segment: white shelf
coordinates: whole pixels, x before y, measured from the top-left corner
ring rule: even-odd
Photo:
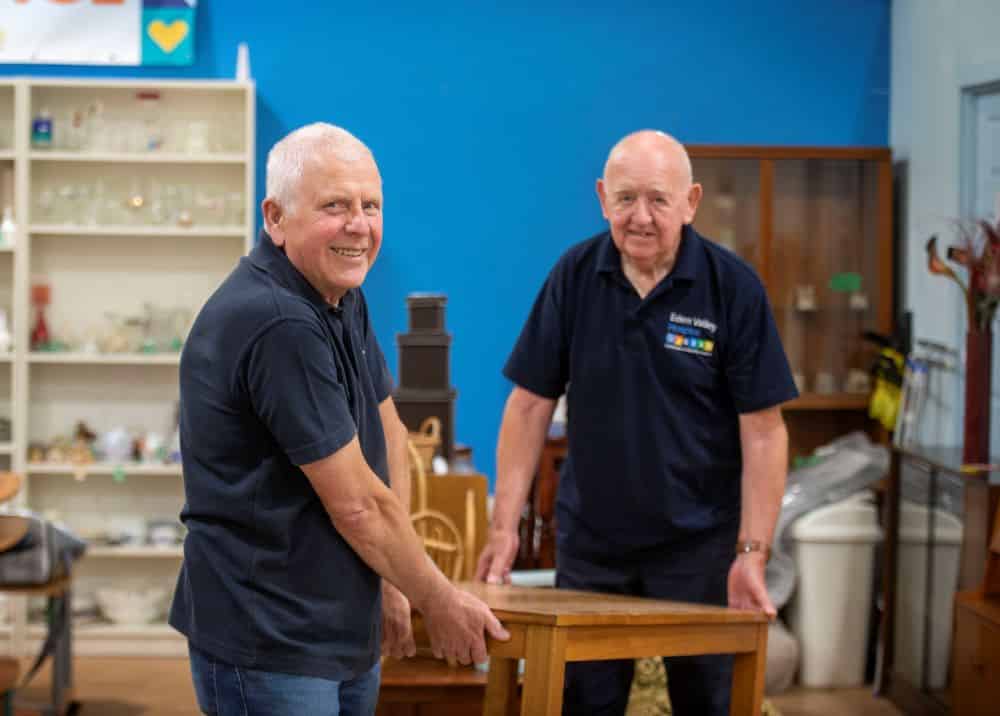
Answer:
[[[253,81],[218,80],[176,80],[152,78],[148,80],[79,78],[52,78],[30,77],[30,84],[34,87],[57,88],[81,88],[93,91],[123,89],[159,89],[214,92],[224,91],[231,92],[245,92],[254,86]],[[0,85],[6,86],[12,84],[11,78],[6,78]]]
[[[112,639],[120,638],[127,639],[147,637],[154,638],[167,638],[172,637],[183,638],[180,634],[166,623],[136,624],[118,624],[98,622],[85,624],[73,624],[74,638],[98,637]],[[28,636],[39,637],[46,635],[47,628],[44,624],[28,623],[27,628]]]
[[[183,549],[180,545],[167,547],[149,546],[89,546],[84,554],[85,557],[106,558],[168,558],[175,559],[183,557]]]
[[[76,624],[73,628],[73,650],[75,656],[125,656],[148,657],[183,657],[187,655],[187,642],[184,636],[165,623],[156,623],[144,625],[135,625],[100,623]],[[36,655],[47,632],[46,625],[31,622],[26,628],[25,654]]]
[[[15,159],[15,154],[14,150],[8,149],[0,150],[0,162],[5,160],[10,161]]]
[[[176,226],[91,226],[56,224],[34,224],[29,227],[29,233],[37,235],[66,236],[119,236],[138,237],[142,236],[159,237],[189,236],[196,237],[227,237],[242,238],[246,236],[247,231],[246,227],[232,226],[200,226],[187,228]]]
[[[0,352],[0,364],[12,362],[14,358],[14,354],[10,350],[5,352]]]
[[[0,246],[0,253],[4,253],[13,254],[16,247],[6,244]]]
[[[0,442],[0,455],[12,455],[14,452],[14,444],[11,442]]]
[[[93,163],[139,163],[172,164],[244,164],[248,161],[245,153],[188,154],[184,153],[168,153],[94,152],[85,152],[35,150],[29,154],[31,161],[47,161]]]
[[[72,352],[34,352],[29,354],[28,362],[35,364],[117,365],[178,366],[180,361],[180,353],[157,353],[145,354],[141,353],[99,354]]]
[[[68,463],[28,463],[26,469],[28,475],[114,475],[121,469],[125,475],[168,476],[182,476],[182,466],[178,464],[158,464],[126,463],[120,464],[95,462],[90,464],[80,465]]]

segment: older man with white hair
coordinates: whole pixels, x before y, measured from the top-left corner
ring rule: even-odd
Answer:
[[[181,414],[180,422],[186,501],[181,517],[189,531],[169,622],[188,637],[193,679],[200,708],[207,714],[373,714],[379,686],[379,651],[396,656],[413,655],[410,603],[423,614],[435,655],[467,664],[486,660],[484,633],[503,640],[508,635],[485,604],[453,586],[426,557],[410,522],[406,435],[391,398],[392,381],[373,330],[361,286],[383,242],[381,177],[369,148],[345,130],[326,124],[312,124],[292,132],[272,148],[267,163],[267,197],[262,204],[265,228],[255,249],[245,257],[202,308],[185,346],[180,365]]]
[[[754,270],[736,255],[699,235],[692,227],[703,189],[693,181],[690,158],[676,138],[646,129],[623,138],[611,150],[596,190],[609,229],[568,249],[551,270],[503,372],[515,384],[504,411],[497,451],[497,489],[489,541],[478,563],[477,577],[493,582],[506,581],[518,546],[517,527],[556,401],[568,389],[568,451],[557,495],[557,586],[756,609],[775,616],[764,582],[764,567],[781,500],[786,473],[787,437],[779,405],[797,396],[764,289]],[[731,661],[724,656],[666,658],[673,712],[679,716],[722,716],[730,712]],[[563,713],[616,716],[625,712],[633,670],[631,660],[567,664]]]

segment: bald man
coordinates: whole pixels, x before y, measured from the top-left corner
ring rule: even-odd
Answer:
[[[245,257],[203,307],[186,342],[180,365],[180,429],[186,501],[181,517],[188,529],[170,623],[188,637],[193,679],[200,708],[205,714],[308,714],[312,716],[369,716],[374,713],[380,684],[379,650],[396,657],[414,654],[409,605],[423,613],[434,655],[467,664],[486,660],[485,633],[504,640],[508,635],[484,603],[455,588],[427,557],[410,523],[406,433],[391,399],[392,382],[371,324],[361,287],[382,243],[382,181],[371,151],[347,131],[324,123],[296,129],[269,152],[263,214],[265,229],[251,255]]]
[[[496,498],[488,543],[477,565],[477,577],[492,582],[506,581],[518,548],[517,529],[557,398],[567,393],[569,449],[557,493],[557,587],[757,609],[775,616],[764,582],[764,569],[786,479],[787,436],[779,405],[797,395],[763,286],[753,270],[737,256],[700,235],[691,227],[703,190],[693,179],[690,160],[681,143],[661,132],[643,131],[626,136],[611,151],[596,189],[609,229],[569,249],[550,272],[503,372],[515,385],[505,407],[498,443]],[[666,659],[673,712],[679,716],[728,715],[732,659],[714,656]],[[633,673],[633,661],[567,664],[563,714],[624,714]]]

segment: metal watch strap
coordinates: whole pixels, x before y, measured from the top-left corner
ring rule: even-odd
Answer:
[[[762,552],[767,560],[770,556],[770,547],[767,545],[757,540],[743,540],[738,542],[737,542],[735,551],[737,555],[753,552]]]

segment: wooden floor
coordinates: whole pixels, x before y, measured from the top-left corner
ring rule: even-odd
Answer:
[[[75,659],[76,698],[83,704],[78,713],[84,716],[198,716],[187,660],[179,659],[107,658],[80,658]],[[771,698],[773,702],[784,716],[900,716],[900,712],[884,700],[873,698],[867,689],[843,690],[796,690]],[[20,696],[35,699],[45,697],[48,674],[43,670],[34,684]],[[17,716],[28,716],[33,712],[18,709]]]

